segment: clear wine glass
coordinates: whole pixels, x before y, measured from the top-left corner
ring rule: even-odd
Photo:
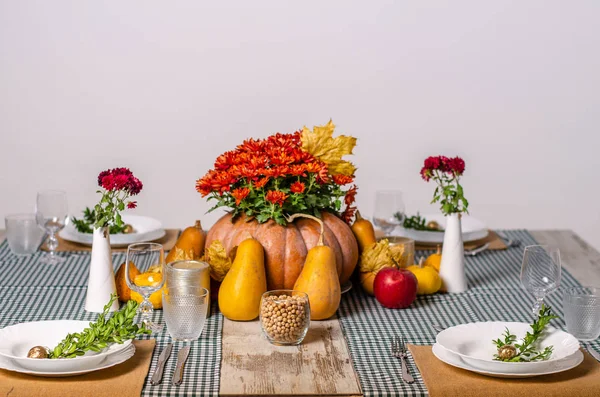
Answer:
[[[373,218],[375,226],[383,230],[387,235],[393,232],[396,227],[402,225],[405,218],[405,205],[403,199],[403,193],[398,190],[381,190],[376,191],[375,204],[375,208]]]
[[[58,246],[58,240],[56,235],[60,230],[64,228],[68,218],[68,209],[66,192],[57,190],[42,191],[37,194],[36,207],[36,222],[48,235],[46,243],[49,253],[41,258],[41,263],[52,264],[58,264],[64,262],[65,258],[61,258],[55,253]]]
[[[164,272],[164,252],[162,244],[152,243],[136,243],[128,246],[126,262],[125,276],[126,283],[130,289],[142,295],[143,301],[138,308],[138,312],[141,316],[141,321],[146,324],[146,327],[154,332],[160,332],[164,326],[151,322],[150,317],[153,312],[153,305],[149,299],[151,294],[159,290],[163,287],[165,280],[163,276]],[[133,264],[139,270],[139,274],[129,272]],[[147,272],[153,272],[151,277]]]
[[[561,280],[561,265],[560,252],[558,248],[540,245],[525,246],[520,277],[522,286],[535,297],[536,301],[532,309],[533,314],[537,315],[543,303],[544,297],[558,288]]]

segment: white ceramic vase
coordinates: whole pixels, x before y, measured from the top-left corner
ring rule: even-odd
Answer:
[[[116,294],[116,287],[112,261],[112,257],[110,243],[110,237],[108,228],[95,228],[93,232],[93,240],[87,292],[85,303],[85,311],[99,313],[103,312],[104,307],[109,301],[112,294]],[[115,300],[111,306],[110,311],[115,311],[119,309],[118,300]]]
[[[446,216],[446,228],[445,228],[441,262],[440,267],[440,276],[443,282],[442,289],[447,292],[452,293],[459,293],[467,290],[467,282],[464,263],[464,250],[463,245],[460,214],[451,214]]]

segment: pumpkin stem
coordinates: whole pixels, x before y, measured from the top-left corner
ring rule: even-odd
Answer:
[[[250,239],[254,239],[253,238],[252,234],[248,231],[246,231],[248,230],[244,231],[242,235],[244,238],[244,240]]]
[[[307,214],[301,213],[297,213],[287,217],[287,221],[290,222],[299,217],[303,217],[306,218],[311,219],[319,223],[321,227],[321,230],[318,243],[317,245],[322,246],[324,245],[324,239],[323,241],[324,231],[324,222],[320,219],[314,216]]]
[[[199,230],[202,230],[201,222],[200,220],[196,220],[195,223],[194,227]]]
[[[423,268],[424,263],[425,259],[422,255],[419,260],[418,266],[421,268]]]
[[[442,247],[439,243],[437,246],[437,250],[436,253],[437,255],[441,255],[442,251]]]

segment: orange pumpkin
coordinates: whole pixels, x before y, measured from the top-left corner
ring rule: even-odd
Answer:
[[[308,250],[317,245],[320,233],[320,225],[310,219],[300,218],[284,226],[278,225],[272,220],[260,224],[254,220],[249,221],[243,214],[233,221],[231,214],[226,214],[216,222],[207,234],[206,247],[210,246],[214,240],[218,240],[222,243],[229,256],[234,257],[236,247],[244,240],[248,238],[247,232],[263,246],[265,254],[265,265],[268,290],[279,289],[292,289],[302,269]],[[337,272],[342,284],[348,281],[354,270],[359,258],[357,242],[349,226],[335,215],[325,212],[321,214],[325,225],[324,243],[333,249],[335,254]]]

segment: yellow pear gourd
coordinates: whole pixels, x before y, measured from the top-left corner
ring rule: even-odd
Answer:
[[[373,225],[369,220],[362,218],[362,217],[359,211],[357,211],[355,220],[351,227],[352,232],[355,236],[359,246],[359,251],[363,252],[365,248],[377,242]]]
[[[177,240],[174,246],[166,257],[165,263],[170,263],[179,260],[183,260],[196,259],[200,258],[204,249],[205,240],[206,236],[202,228],[200,220],[196,220],[194,225],[186,228],[181,234]]]
[[[235,258],[231,267],[224,278],[219,289],[218,297],[219,309],[226,318],[236,321],[249,321],[255,319],[259,315],[261,296],[267,289],[266,276],[264,264],[264,251],[262,245],[251,236],[240,243],[237,249]]]
[[[320,223],[321,227],[321,231],[318,244],[309,250],[302,270],[295,283],[293,289],[307,294],[309,298],[311,320],[323,320],[329,318],[334,315],[338,308],[341,298],[341,291],[338,273],[337,272],[335,254],[332,248],[325,245],[323,241],[324,227],[322,220],[313,216],[305,214],[293,214],[289,220],[290,222],[297,217],[304,217],[312,219]]]
[[[427,266],[423,266],[423,259],[421,259],[420,264],[407,267],[407,269],[414,274],[417,279],[418,283],[417,288],[417,295],[426,295],[433,294],[439,291],[442,285],[442,280],[438,273],[433,267]]]
[[[441,254],[441,246],[437,244],[437,248],[436,253],[434,253],[428,256],[424,263],[424,266],[428,266],[433,268],[439,273],[442,255]]]

